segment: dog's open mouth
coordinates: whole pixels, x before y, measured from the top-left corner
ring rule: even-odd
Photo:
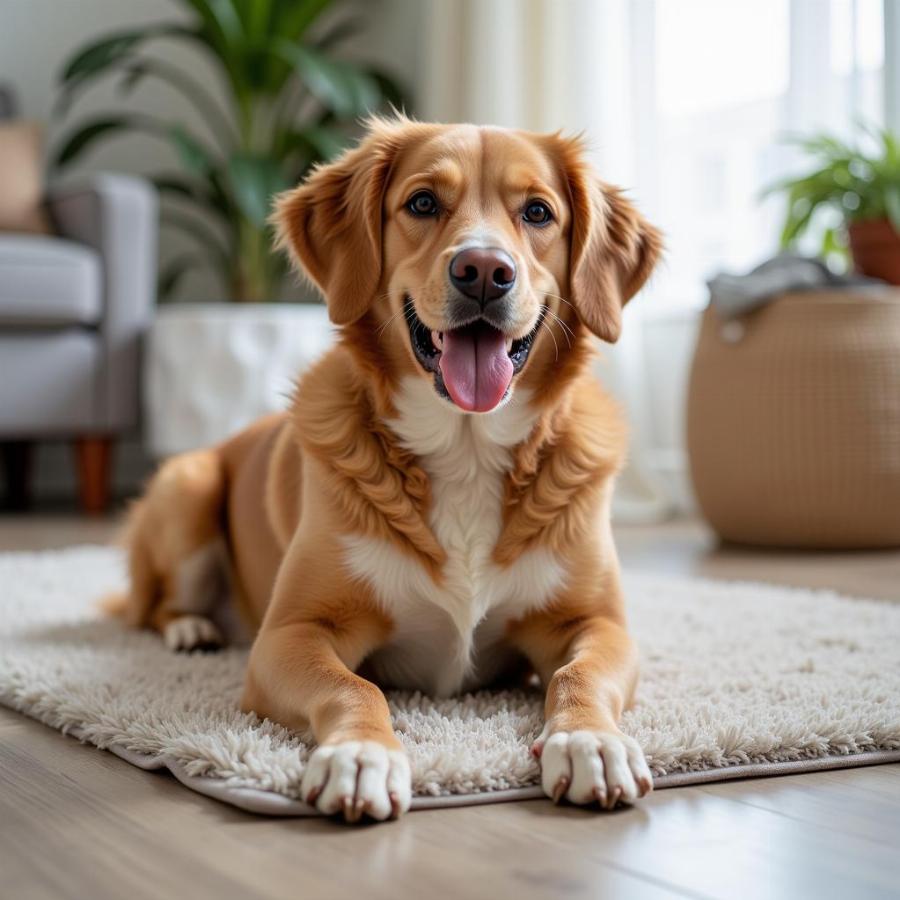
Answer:
[[[461,409],[471,412],[488,412],[497,407],[508,393],[511,380],[525,365],[541,321],[524,337],[513,339],[483,319],[443,332],[431,331],[418,318],[411,302],[406,303],[406,317],[414,354],[425,370],[434,374],[436,388],[441,395],[450,399]]]

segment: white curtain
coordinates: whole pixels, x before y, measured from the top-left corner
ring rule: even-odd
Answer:
[[[652,7],[643,0],[427,0],[425,66],[417,110],[422,118],[440,121],[464,121],[545,131],[584,132],[599,172],[607,180],[627,188],[634,184],[644,130],[653,124],[639,116],[643,98],[636,95],[651,81],[645,74],[653,59],[637,59],[631,39],[636,27],[653,27]],[[619,481],[613,512],[619,521],[654,521],[668,514],[671,505],[643,460],[651,429],[645,390],[640,304],[640,297],[626,309],[623,336],[615,347],[605,349],[596,373],[626,407],[633,435],[629,465]],[[653,213],[634,191],[632,196],[652,221]],[[636,66],[645,67],[642,79],[633,77]]]

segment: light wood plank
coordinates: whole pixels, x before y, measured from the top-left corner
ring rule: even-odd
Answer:
[[[302,886],[304,896],[391,898],[420,896],[423,890],[441,885],[441,896],[501,897],[513,893],[525,899],[548,896],[590,897],[602,894],[653,898],[679,896],[653,876],[583,854],[578,847],[561,845],[550,855],[534,856],[534,836],[511,806],[419,813],[382,827],[348,828],[327,820],[278,820],[253,817],[185,790],[168,775],[137,770],[113,756],[82,745],[30,721],[10,722],[11,712],[0,709],[3,738],[0,753],[0,869],[17,889],[13,896],[136,897],[179,896],[233,898],[252,896],[280,897]]]
[[[535,802],[417,813],[391,825],[348,829],[328,821],[260,819],[187,791],[167,774],[141,772],[115,757],[81,745],[15,713],[0,709],[0,868],[3,897],[42,898],[271,897],[461,898],[624,897],[883,897],[896,895],[900,872],[900,765],[715,784],[658,792],[638,809],[605,815]],[[900,554],[787,554],[719,548],[696,522],[677,522],[661,526],[617,530],[624,564],[636,569],[838,588],[846,593],[896,599],[900,582]],[[90,523],[66,516],[0,517],[0,550],[45,548],[108,539],[119,522],[116,516]]]
[[[166,774],[141,772],[113,756],[75,742],[3,709],[0,713],[0,868],[19,896],[160,897],[189,889],[195,897],[281,896],[299,877],[312,896],[346,896],[356,891],[375,898],[418,896],[431,885],[442,885],[442,896],[478,897],[711,896],[767,897],[785,890],[793,896],[886,896],[900,880],[900,860],[897,853],[900,765],[661,791],[639,808],[606,815],[534,802],[412,814],[399,823],[351,829],[323,820],[278,820],[253,817],[186,791]]]
[[[768,810],[797,823],[829,829],[845,837],[861,838],[900,851],[900,765],[885,765],[855,770],[851,773],[839,771],[813,772],[801,777],[763,779],[749,782],[709,784],[702,787],[702,792],[720,799],[728,799],[756,809]]]

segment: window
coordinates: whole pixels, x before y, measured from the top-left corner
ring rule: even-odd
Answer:
[[[882,0],[761,0],[739,4],[710,0],[647,0],[640,17],[632,16],[637,78],[648,80],[640,94],[653,100],[635,111],[635,132],[653,148],[640,154],[636,175],[636,198],[667,235],[668,262],[648,290],[649,306],[657,310],[700,307],[706,303],[705,281],[719,270],[744,271],[776,252],[783,213],[782,197],[760,198],[761,190],[786,174],[802,170],[805,160],[783,140],[789,134],[807,134],[824,128],[851,138],[859,121],[880,124],[883,120],[884,26]],[[812,238],[808,249],[814,252],[817,242]]]

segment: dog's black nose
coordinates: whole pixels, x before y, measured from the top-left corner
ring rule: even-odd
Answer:
[[[509,254],[498,248],[468,248],[457,253],[450,262],[449,271],[450,280],[463,295],[479,302],[482,309],[489,303],[502,297],[513,287],[516,277],[515,263]]]

